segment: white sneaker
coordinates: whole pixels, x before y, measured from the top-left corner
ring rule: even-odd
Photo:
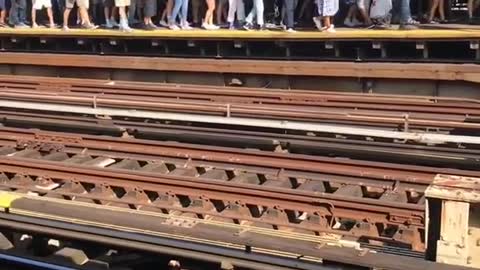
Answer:
[[[331,33],[335,33],[336,31],[333,24],[325,30],[327,31],[325,32]]]
[[[113,28],[114,27],[119,27],[120,26],[119,23],[118,23],[114,20],[110,20],[110,22]]]
[[[175,24],[171,25],[170,25],[167,27],[171,30],[172,30],[176,31],[181,29]]]
[[[114,27],[109,19],[107,19],[106,22],[105,27],[109,29],[113,28]]]
[[[169,27],[168,23],[167,22],[162,20],[162,21],[159,22],[159,26],[160,25],[164,27]]]
[[[354,25],[353,21],[349,18],[347,17],[344,21],[344,25],[348,27],[354,27]]]
[[[313,21],[318,30],[322,30],[322,23],[320,18],[318,17],[313,17]]]
[[[183,24],[179,27],[183,30],[192,30],[193,28],[187,24]]]
[[[286,32],[291,33],[296,33],[297,31],[292,28],[288,28],[286,31]]]

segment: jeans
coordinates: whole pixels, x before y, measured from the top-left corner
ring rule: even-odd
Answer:
[[[282,13],[285,12],[284,17],[284,23],[287,27],[288,28],[294,28],[295,19],[294,21],[294,19],[295,9],[298,3],[298,0],[284,0],[284,5],[282,9]]]
[[[175,24],[177,17],[180,15],[182,23],[187,21],[188,12],[189,0],[175,0],[173,9],[171,17],[169,21],[169,24]],[[181,10],[181,14],[179,14],[180,12]]]
[[[135,16],[137,12],[137,0],[131,0],[130,5],[128,9],[128,20],[129,24],[134,24],[135,18]]]
[[[11,2],[11,6],[9,14],[9,23],[13,25],[17,25],[21,23],[25,23],[26,19],[26,7],[27,5],[26,0],[12,0]]]
[[[227,21],[232,24],[235,20],[235,13],[237,16],[237,20],[241,22],[243,22],[245,19],[245,9],[243,0],[229,0],[229,4],[228,17]]]
[[[261,26],[264,25],[264,4],[263,0],[253,0],[253,3],[254,5],[252,9],[246,19],[246,22],[251,24],[253,23],[253,19],[256,15],[257,20],[257,24]]]
[[[411,20],[410,1],[411,0],[398,0],[394,1],[397,3],[397,9],[396,9],[399,13],[399,23],[402,24],[409,24],[407,23]]]

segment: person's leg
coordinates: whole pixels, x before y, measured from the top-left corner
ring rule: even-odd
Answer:
[[[262,27],[263,25],[264,27],[264,0],[254,0],[254,3],[256,12],[257,20],[257,24]],[[289,0],[291,1],[293,0]]]
[[[473,8],[474,10],[473,6],[474,0],[468,0],[467,4],[468,14],[469,19],[472,19],[473,17]],[[12,5],[13,7],[13,4]]]
[[[229,5],[227,21],[230,25],[234,23],[235,19],[235,15],[237,11],[237,1],[239,0],[229,0]]]
[[[36,22],[36,16],[35,1],[32,5],[31,11],[32,27],[33,28],[37,28],[38,26],[38,24]]]
[[[284,22],[288,30],[289,29],[293,29],[294,27],[294,19],[295,7],[295,3],[291,0],[284,0],[285,14],[285,22]]]
[[[21,25],[25,26],[26,18],[27,3],[26,0],[19,0],[18,12],[18,16],[19,22]]]
[[[445,14],[445,1],[447,0],[439,0],[439,6],[438,8],[440,19],[443,23],[446,19]]]
[[[192,10],[191,10],[193,22],[196,25],[201,25],[202,21],[200,13],[201,7],[201,2],[205,0],[192,0],[191,2],[192,6]],[[183,11],[182,12],[183,14]],[[182,16],[183,18],[183,15]]]
[[[181,23],[182,29],[186,30],[190,30],[191,28],[189,25],[188,20],[188,16],[189,0],[184,0],[182,1],[181,14],[182,18],[181,19]]]
[[[170,27],[172,27],[176,24],[176,20],[177,18],[183,3],[183,0],[175,0],[172,12],[170,17],[169,22]]]
[[[434,22],[433,21],[435,14],[436,11],[439,5],[439,0],[432,0],[431,5],[429,12],[428,19],[428,23]]]
[[[53,17],[53,12],[52,7],[47,7],[47,14],[49,21],[49,26],[50,28],[54,28],[55,27],[55,23]]]
[[[237,20],[241,23],[243,24],[245,21],[245,9],[244,0],[236,0],[237,8],[236,7],[236,12]]]
[[[11,5],[9,15],[9,23],[12,25],[17,25],[18,23],[18,5],[17,1],[19,0],[11,0]],[[473,0],[471,0],[472,2],[473,3]],[[473,6],[473,4],[471,5]]]
[[[371,25],[372,23],[372,22],[369,15],[369,9],[370,1],[364,0],[358,0],[357,3],[358,10],[362,19],[363,23],[366,25]]]
[[[134,24],[135,22],[135,17],[137,10],[137,0],[130,0],[130,5],[128,11],[128,21],[130,24]]]
[[[204,24],[212,26],[214,25],[213,22],[213,16],[215,9],[215,0],[206,0],[207,6],[207,10],[205,14],[204,23]]]

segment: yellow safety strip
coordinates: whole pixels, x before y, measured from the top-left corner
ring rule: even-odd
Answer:
[[[22,197],[22,195],[18,193],[8,192],[0,191],[0,208],[10,208],[11,205],[13,201],[14,201],[17,199]]]
[[[26,36],[52,36],[97,37],[123,37],[182,38],[203,38],[220,39],[237,38],[260,39],[273,39],[277,38],[288,39],[386,39],[406,39],[410,38],[417,39],[434,39],[439,38],[443,39],[474,38],[480,38],[480,29],[420,29],[407,31],[393,30],[345,29],[339,28],[336,33],[329,33],[309,30],[307,31],[299,31],[295,33],[289,33],[282,31],[275,30],[267,31],[236,31],[226,30],[206,31],[198,29],[184,31],[158,30],[154,31],[136,30],[131,33],[125,33],[117,30],[101,29],[90,30],[82,29],[72,29],[68,31],[63,31],[60,29],[14,29],[4,28],[0,30],[0,35],[5,34],[16,34]]]

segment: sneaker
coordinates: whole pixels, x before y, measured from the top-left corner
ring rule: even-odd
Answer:
[[[349,18],[347,18],[349,17],[345,18],[344,23],[345,26],[350,27],[354,27],[354,25],[353,21]]]
[[[64,25],[62,28],[62,31],[68,31],[71,29],[69,27]]]
[[[116,22],[116,20],[110,20],[110,22],[112,26],[112,28],[117,27],[121,26],[119,24],[119,23]]]
[[[289,29],[285,30],[286,32],[291,33],[296,33],[297,31],[292,28],[287,28]]]
[[[413,30],[418,29],[418,27],[414,25],[410,24],[402,24],[399,26],[399,30]]]
[[[229,23],[229,30],[237,30],[237,28],[236,28],[234,23]]]
[[[181,29],[175,24],[171,24],[173,25],[169,25],[168,28],[171,30],[173,30],[176,31]]]
[[[180,28],[183,30],[192,30],[193,28],[187,23],[183,23],[185,24],[182,24]]]
[[[335,33],[336,31],[333,24],[331,24],[330,27],[328,27],[325,31],[328,33]]]
[[[420,22],[417,21],[411,18],[407,21],[407,23],[405,24],[412,25],[420,25]]]
[[[147,24],[143,26],[143,30],[144,29],[148,31],[156,30],[157,28],[155,25],[151,24]]]
[[[243,27],[245,30],[249,31],[253,29],[253,25],[252,23],[248,23],[248,22],[244,24]]]
[[[320,18],[318,17],[313,17],[313,21],[317,29],[321,31],[322,29],[322,23]]]
[[[34,24],[33,23],[31,27],[35,29],[35,28],[39,28],[39,25],[35,23]]]
[[[16,25],[13,27],[19,29],[24,28],[29,28],[29,26],[23,23],[21,23]]]
[[[55,29],[58,28],[58,24],[57,26],[54,22],[54,24],[50,24],[47,26],[51,29]]]
[[[106,28],[108,29],[112,29],[114,27],[112,23],[109,19],[107,19],[105,25]]]
[[[169,27],[168,23],[166,21],[162,20],[159,22],[159,25],[165,27]]]
[[[261,25],[257,27],[259,28],[258,29],[261,31],[268,31],[268,29],[265,25]]]
[[[119,29],[120,31],[128,33],[133,32],[133,31],[134,30],[127,25],[123,25],[125,26],[120,26]]]
[[[98,27],[98,26],[91,24],[82,24],[81,27],[82,29],[86,29],[90,30],[97,29]]]

